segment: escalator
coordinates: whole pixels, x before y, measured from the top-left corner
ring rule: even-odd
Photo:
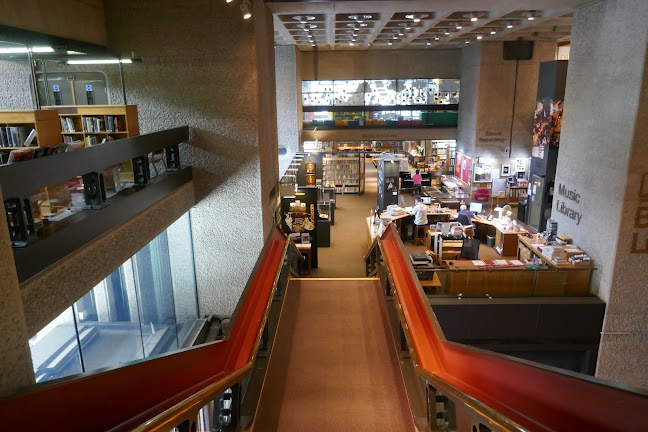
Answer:
[[[560,370],[446,340],[413,269],[403,253],[403,246],[393,224],[378,238],[365,258],[368,279],[343,279],[309,280],[298,277],[304,260],[291,241],[276,227],[270,234],[228,326],[224,339],[118,368],[94,371],[38,385],[0,399],[0,417],[3,430],[86,432],[91,431],[184,432],[225,431],[423,431],[440,430],[466,432],[515,431],[643,431],[648,423],[648,396],[638,391],[577,373]]]

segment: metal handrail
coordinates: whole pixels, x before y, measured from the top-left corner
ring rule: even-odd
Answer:
[[[290,244],[285,235],[276,225],[267,239],[232,320],[232,330],[226,339],[116,368],[75,375],[55,383],[45,383],[33,386],[25,391],[0,399],[0,416],[3,420],[3,427],[8,430],[22,430],[25,425],[24,413],[37,411],[40,415],[29,418],[29,428],[35,430],[64,430],[68,432],[95,430],[116,431],[136,430],[141,431],[167,431],[185,420],[195,421],[201,403],[213,399],[249,375],[267,318],[269,305],[273,299]],[[111,407],[110,415],[106,415],[106,406]]]
[[[600,430],[611,431],[642,430],[648,422],[648,396],[641,391],[573,372],[569,372],[452,342],[447,341],[410,263],[402,254],[403,246],[394,224],[390,224],[382,237],[377,240],[383,254],[387,278],[392,288],[394,299],[405,337],[417,372],[436,387],[453,396],[502,429],[518,431]]]

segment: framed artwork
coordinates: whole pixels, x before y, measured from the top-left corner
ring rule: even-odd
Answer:
[[[474,175],[473,180],[475,183],[492,182],[492,166],[487,164],[479,163],[474,165]]]
[[[511,165],[509,164],[502,164],[501,169],[501,176],[503,177],[507,177],[510,175],[511,171]]]
[[[525,175],[526,173],[522,171],[523,172],[517,172],[517,178],[520,179],[526,179],[526,175]]]
[[[306,173],[309,174],[315,174],[315,163],[313,162],[309,162],[307,163],[306,164]]]
[[[515,167],[515,171],[518,172],[525,172],[526,170],[526,163],[525,159],[516,159]]]
[[[315,174],[307,174],[306,177],[306,186],[316,186],[316,178]]]

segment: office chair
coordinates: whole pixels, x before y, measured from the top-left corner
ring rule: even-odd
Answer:
[[[472,260],[478,260],[479,252],[480,240],[476,239],[470,239],[466,238],[468,239],[464,239],[462,247],[460,256],[467,259]]]

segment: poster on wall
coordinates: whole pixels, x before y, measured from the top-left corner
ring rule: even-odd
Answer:
[[[508,177],[511,173],[511,165],[509,164],[502,164],[501,167],[501,176],[504,177]]]
[[[464,155],[462,163],[462,166],[461,179],[464,183],[468,184],[470,183],[471,163],[471,158]]]
[[[306,174],[306,186],[316,186],[316,178],[315,174]]]
[[[311,162],[307,163],[306,164],[306,173],[309,174],[315,174],[315,163]]]
[[[464,155],[460,152],[456,152],[455,161],[454,173],[455,177],[460,178],[462,177],[462,164]]]
[[[492,165],[488,164],[479,163],[474,165],[474,176],[473,180],[475,183],[490,182],[492,181]]]

